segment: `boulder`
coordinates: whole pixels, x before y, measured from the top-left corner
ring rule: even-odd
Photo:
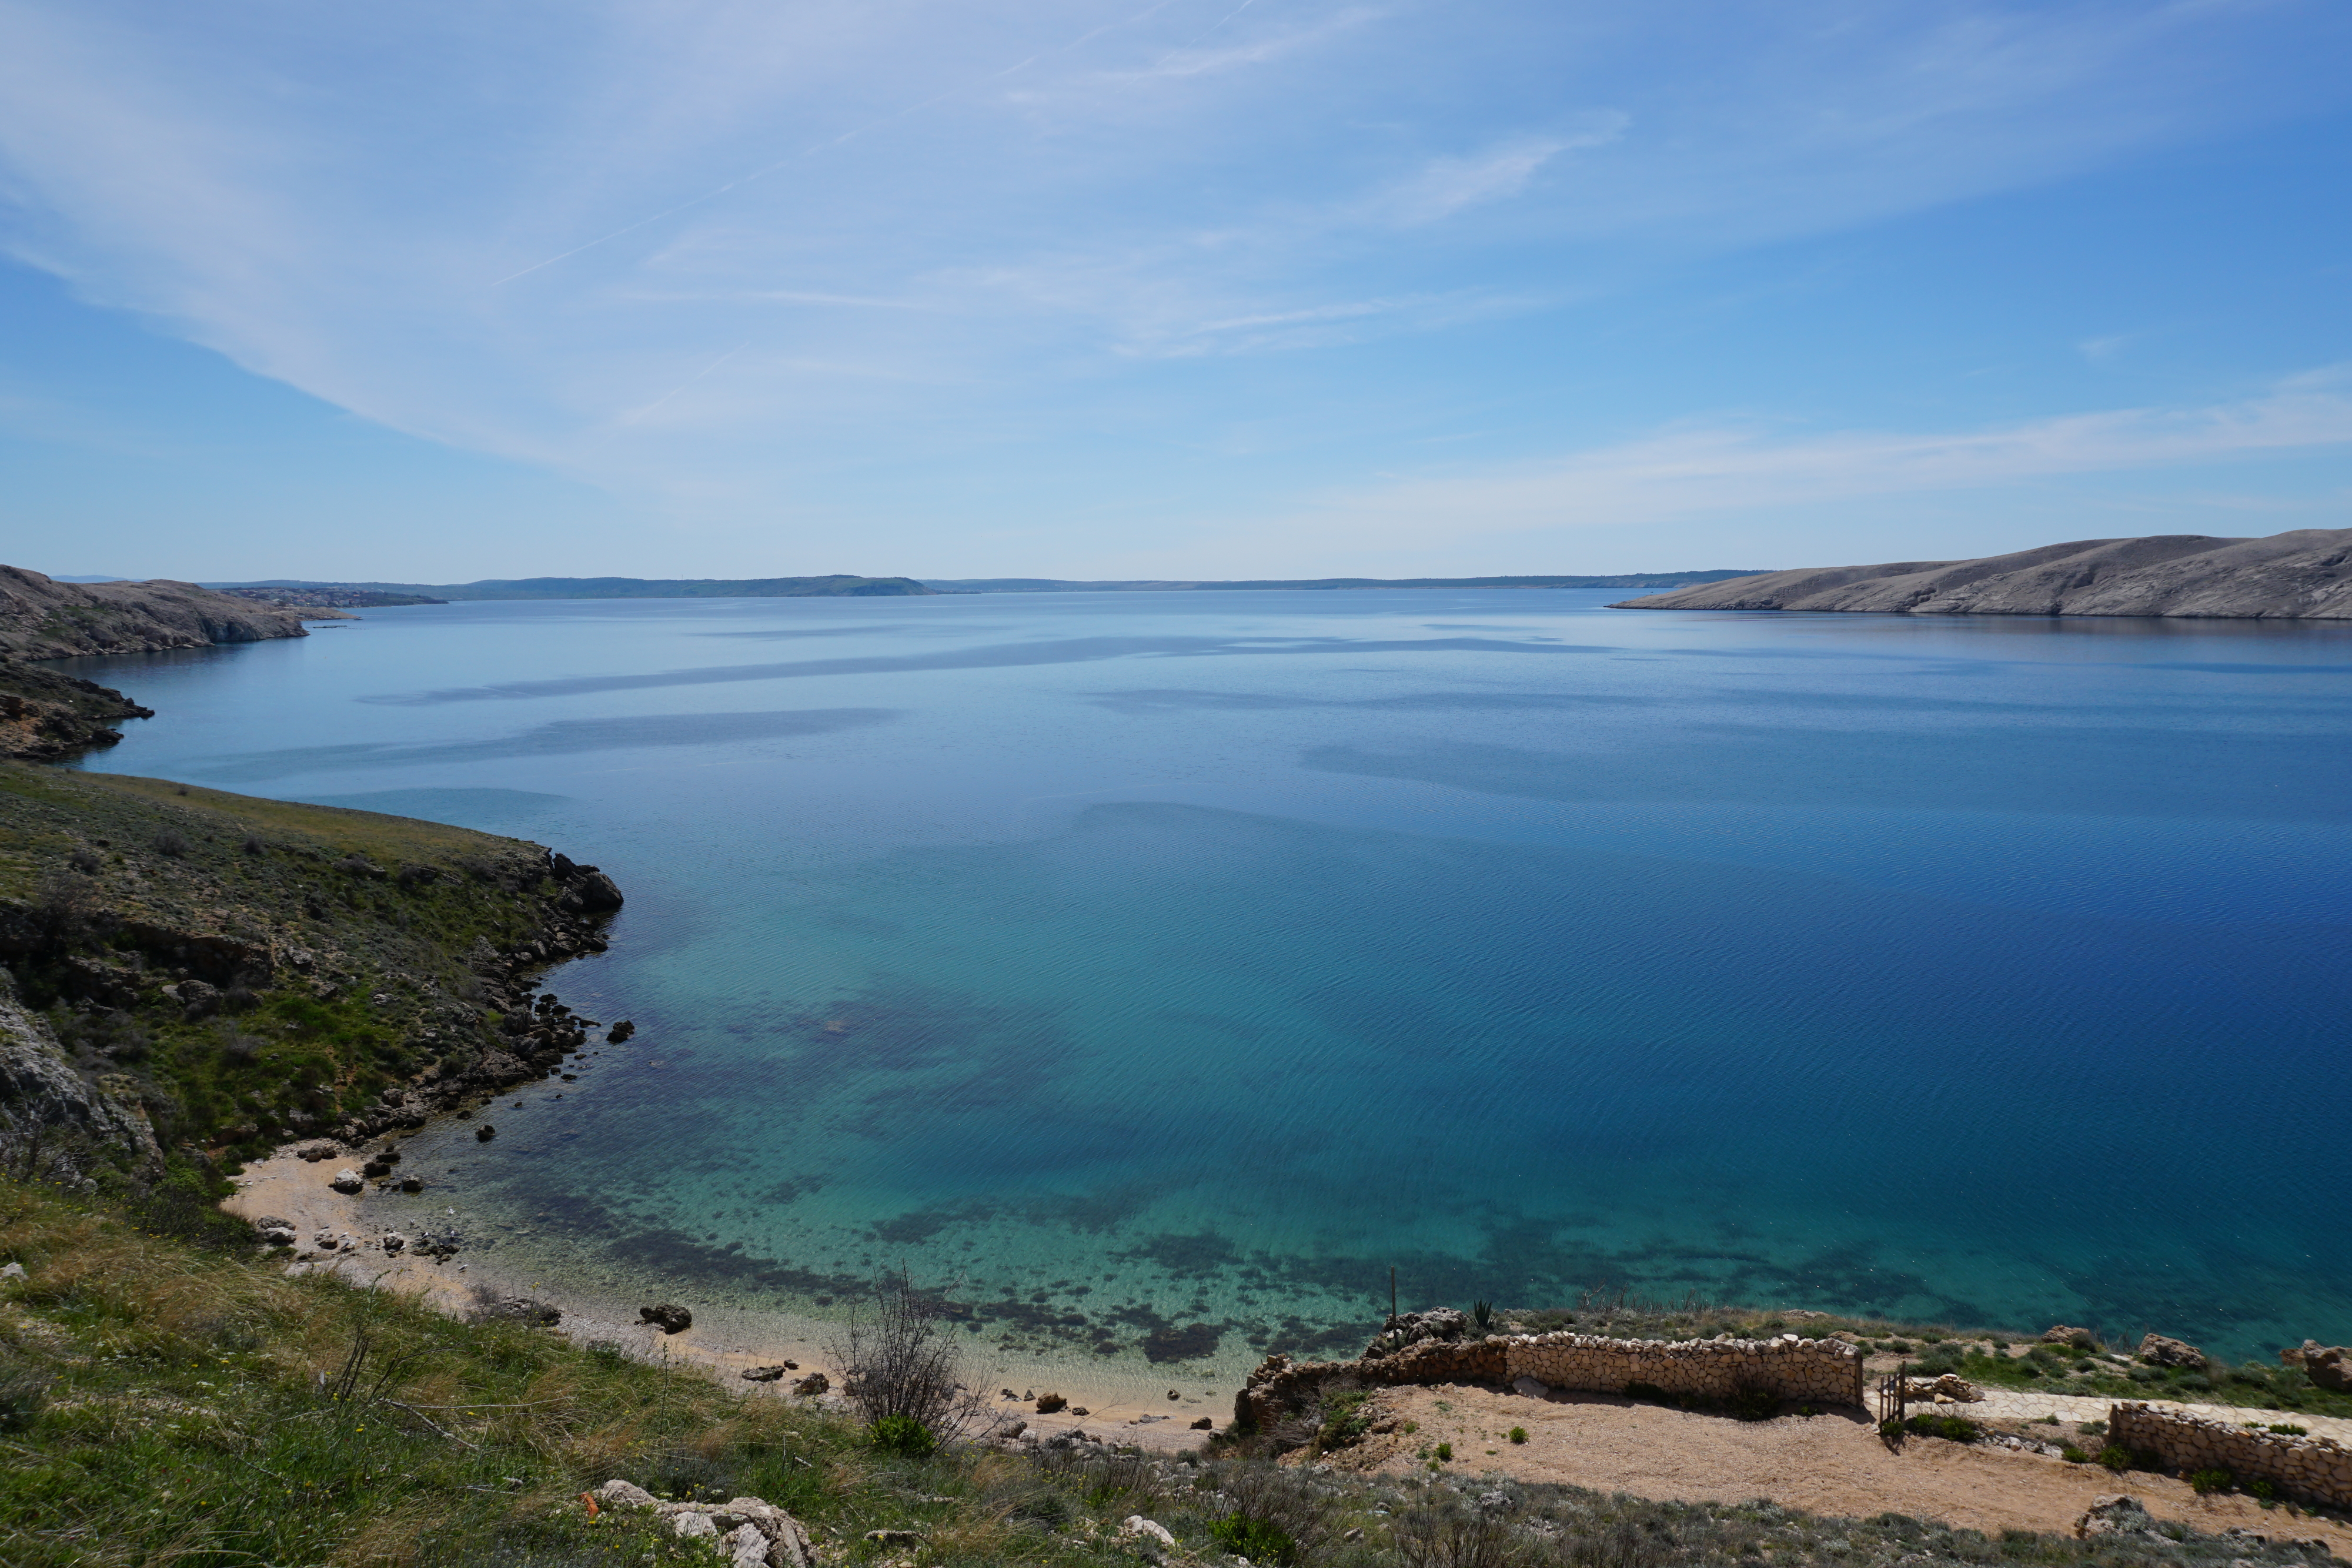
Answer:
[[[793,1394],[798,1396],[812,1397],[826,1393],[830,1386],[829,1380],[824,1373],[813,1373],[794,1382],[793,1388]]]
[[[1206,1431],[1213,1429],[1213,1418],[1207,1416],[1202,1416],[1191,1423],[1191,1429]]]
[[[1036,1398],[1034,1407],[1038,1414],[1050,1414],[1059,1412],[1066,1408],[1068,1404],[1067,1400],[1057,1393],[1048,1393]]]
[[[2282,1360],[2291,1365],[2299,1365],[2312,1383],[2321,1388],[2336,1392],[2352,1392],[2352,1346],[2324,1347],[2307,1339],[2300,1348],[2281,1353]]]
[[[597,1489],[595,1495],[610,1506],[622,1507],[650,1508],[656,1506],[657,1500],[649,1492],[624,1479],[614,1478]]]
[[[780,1380],[789,1372],[797,1370],[797,1364],[788,1361],[780,1364],[746,1369],[740,1374],[742,1380],[759,1383],[772,1383]]]
[[[1388,1355],[1425,1341],[1454,1342],[1460,1340],[1469,1328],[1469,1319],[1458,1310],[1441,1306],[1423,1312],[1408,1313],[1391,1319],[1381,1335],[1363,1353],[1367,1359]]]
[[[1117,1534],[1117,1539],[1123,1543],[1139,1547],[1154,1553],[1175,1551],[1177,1543],[1171,1532],[1159,1522],[1140,1515],[1130,1515],[1124,1520]]]
[[[618,1044],[626,1042],[635,1034],[635,1027],[632,1020],[625,1019],[616,1022],[610,1027],[607,1035],[608,1043]]]
[[[2203,1367],[2208,1358],[2200,1349],[2185,1342],[2151,1333],[2145,1335],[2137,1351],[2137,1357],[2147,1364],[2167,1367]]]
[[[709,1513],[690,1511],[677,1513],[671,1516],[670,1522],[674,1534],[684,1539],[716,1538],[719,1533],[714,1521]]]
[[[2153,1530],[2154,1521],[2139,1500],[2132,1496],[2110,1494],[2094,1497],[2091,1507],[2074,1521],[2074,1534],[2084,1539],[2105,1535],[2133,1534]]]
[[[666,1302],[640,1309],[640,1322],[659,1328],[665,1334],[676,1334],[690,1328],[693,1321],[691,1312],[681,1306]]]
[[[484,1123],[476,1129],[475,1135],[478,1141],[487,1143],[496,1137],[496,1130],[493,1124]]]
[[[341,1145],[330,1139],[319,1138],[305,1141],[294,1145],[290,1152],[306,1162],[312,1163],[337,1157],[342,1153]]]
[[[299,1239],[299,1232],[291,1221],[274,1216],[257,1217],[251,1222],[257,1239],[261,1244],[273,1247],[296,1245]]]
[[[412,1174],[401,1178],[398,1186],[401,1192],[411,1194],[421,1193],[425,1185],[421,1176]]]
[[[2043,1333],[2041,1338],[2043,1343],[2065,1344],[2087,1350],[2095,1349],[2097,1344],[2096,1337],[2089,1329],[2062,1325],[2054,1325]]]
[[[347,1195],[357,1195],[364,1190],[364,1179],[360,1173],[347,1167],[338,1171],[329,1183],[331,1190]]]
[[[1955,1375],[1947,1373],[1933,1379],[1906,1378],[1904,1391],[1906,1399],[1924,1401],[1946,1400],[1962,1403],[1979,1402],[1983,1396],[1978,1386]]]

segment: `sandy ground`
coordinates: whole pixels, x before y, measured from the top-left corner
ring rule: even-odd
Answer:
[[[336,1171],[359,1160],[307,1162],[287,1153],[247,1166],[223,1207],[247,1219],[270,1215],[291,1221],[300,1239],[289,1272],[327,1270],[356,1284],[417,1294],[438,1309],[458,1316],[473,1308],[477,1286],[506,1296],[525,1295],[562,1309],[561,1331],[578,1343],[609,1343],[641,1359],[708,1366],[723,1377],[754,1367],[793,1362],[799,1368],[777,1384],[740,1384],[747,1393],[789,1398],[793,1378],[822,1371],[838,1389],[841,1375],[828,1350],[830,1325],[810,1322],[798,1331],[774,1315],[707,1309],[687,1301],[697,1321],[684,1333],[668,1336],[637,1320],[637,1305],[545,1286],[539,1280],[467,1253],[441,1262],[382,1250],[382,1234],[407,1224],[371,1216],[368,1195],[336,1194],[328,1184]],[[1154,1369],[1027,1359],[990,1379],[1021,1396],[1059,1392],[1071,1408],[1050,1416],[1036,1415],[1029,1399],[991,1399],[992,1410],[1022,1419],[1041,1435],[1078,1428],[1107,1441],[1171,1451],[1202,1446],[1211,1435],[1190,1425],[1206,1416],[1221,1429],[1230,1420],[1235,1382],[1171,1384]],[[360,1244],[320,1253],[311,1243],[321,1230]]]
[[[1888,1511],[1992,1532],[2012,1528],[2067,1533],[2095,1496],[2129,1492],[2160,1518],[2179,1520],[2209,1533],[2240,1526],[2275,1539],[2323,1541],[2337,1557],[2352,1557],[2352,1524],[2283,1507],[2267,1511],[2242,1496],[2197,1497],[2182,1480],[2135,1472],[2119,1478],[2095,1467],[1997,1448],[1913,1437],[1891,1451],[1857,1411],[1749,1423],[1600,1396],[1559,1393],[1548,1399],[1450,1385],[1383,1390],[1373,1396],[1374,1431],[1361,1445],[1327,1458],[1335,1468],[1399,1473],[1422,1467],[1417,1452],[1441,1441],[1453,1444],[1452,1472],[1567,1484],[1658,1500],[1740,1501],[1759,1499],[1827,1515],[1865,1518]],[[1526,1444],[1507,1441],[1514,1426],[1527,1429]]]

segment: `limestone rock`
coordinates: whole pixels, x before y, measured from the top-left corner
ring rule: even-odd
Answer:
[[[656,1506],[657,1500],[647,1491],[625,1479],[614,1479],[598,1488],[596,1495],[610,1506],[649,1508]]]
[[[2292,1365],[2300,1365],[2314,1385],[2324,1389],[2338,1392],[2352,1392],[2352,1346],[2324,1347],[2308,1339],[2299,1349],[2282,1353],[2282,1360]]]
[[[1906,1399],[1929,1401],[1940,1399],[1961,1403],[1979,1402],[1983,1396],[1978,1386],[1953,1374],[1943,1374],[1933,1379],[1908,1378],[1904,1381]]]
[[[740,1375],[742,1380],[760,1383],[772,1383],[780,1380],[789,1372],[797,1370],[797,1364],[789,1361],[780,1364],[745,1369]]]
[[[274,1247],[296,1245],[299,1239],[299,1232],[291,1221],[274,1216],[263,1216],[251,1220],[257,1240],[263,1245]]]
[[[2053,1325],[2040,1337],[2043,1343],[2065,1344],[2087,1350],[2096,1348],[2096,1337],[2089,1329],[2062,1325]]]
[[[659,1328],[665,1334],[676,1334],[692,1327],[692,1312],[681,1306],[666,1302],[640,1309],[640,1322]]]
[[[729,1554],[731,1568],[766,1568],[771,1543],[767,1536],[748,1521],[722,1538],[722,1545]]]
[[[681,1511],[671,1516],[670,1522],[674,1533],[680,1538],[688,1539],[709,1537],[716,1538],[719,1534],[717,1525],[709,1514],[698,1511]]]
[[[2153,1529],[2154,1521],[2139,1500],[2129,1495],[2110,1494],[2095,1497],[2091,1507],[2074,1521],[2074,1533],[2085,1539],[2105,1535],[2131,1534]]]
[[[830,1386],[829,1378],[824,1373],[814,1373],[796,1381],[792,1391],[796,1396],[812,1397],[826,1393]]]
[[[2144,1336],[2137,1352],[2138,1358],[2150,1364],[2170,1367],[2202,1367],[2208,1359],[2200,1349],[2185,1342],[2150,1333]]]
[[[1056,1393],[1049,1393],[1037,1397],[1034,1407],[1038,1414],[1050,1414],[1061,1411],[1067,1407],[1068,1403],[1066,1397]]]
[[[21,1281],[27,1278],[26,1272],[21,1262],[13,1261],[0,1268],[0,1283]]]
[[[1130,1515],[1124,1520],[1118,1532],[1118,1540],[1135,1543],[1151,1543],[1162,1550],[1172,1552],[1177,1544],[1172,1533],[1159,1522],[1140,1515]]]
[[[1454,1308],[1441,1307],[1421,1312],[1408,1313],[1391,1319],[1381,1335],[1363,1353],[1368,1359],[1394,1354],[1414,1344],[1429,1341],[1453,1343],[1460,1340],[1469,1328],[1469,1319]]]
[[[1213,1418],[1207,1416],[1202,1416],[1191,1423],[1191,1429],[1206,1431],[1213,1429]]]
[[[357,1195],[364,1190],[364,1179],[358,1171],[346,1167],[339,1170],[330,1181],[329,1185],[332,1190],[344,1195]]]

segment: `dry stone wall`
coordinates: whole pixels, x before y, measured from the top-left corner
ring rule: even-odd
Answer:
[[[1271,1356],[1257,1369],[1236,1398],[1235,1419],[1245,1427],[1266,1431],[1287,1412],[1307,1403],[1325,1385],[1509,1384],[1527,1377],[1555,1388],[1622,1394],[1630,1385],[1646,1385],[1672,1396],[1717,1401],[1760,1388],[1789,1401],[1860,1406],[1865,1403],[1862,1352],[1842,1342],[1786,1335],[1775,1340],[1634,1341],[1559,1333],[1453,1342],[1428,1340],[1390,1355],[1346,1363],[1295,1363],[1286,1356]]]
[[[1864,1405],[1864,1360],[1858,1348],[1840,1341],[1806,1339],[1791,1334],[1772,1340],[1633,1341],[1559,1333],[1504,1340],[1507,1378],[1529,1377],[1555,1387],[1621,1393],[1629,1384],[1647,1384],[1673,1396],[1720,1401],[1749,1390],[1767,1390],[1786,1400],[1859,1406]]]
[[[2352,1451],[2328,1438],[2280,1434],[2156,1409],[2143,1403],[2126,1402],[2111,1406],[2108,1441],[2184,1473],[2208,1469],[2227,1470],[2240,1486],[2255,1479],[2267,1479],[2290,1497],[2340,1507],[2352,1507]]]

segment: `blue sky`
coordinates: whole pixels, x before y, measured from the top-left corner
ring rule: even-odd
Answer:
[[[1355,4],[1353,0],[475,0],[363,6],[342,0],[0,1],[0,559],[58,572],[450,580],[534,573],[1178,576],[1556,572],[1945,558],[2083,537],[2352,525],[2352,9],[2335,0],[2000,5],[1962,3]]]

